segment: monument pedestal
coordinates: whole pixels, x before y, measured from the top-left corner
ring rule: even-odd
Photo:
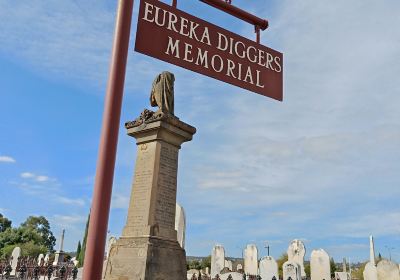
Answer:
[[[132,122],[125,123],[129,136],[136,137],[137,145],[137,155],[134,179],[127,219],[121,238],[111,247],[104,278],[108,280],[186,280],[186,262],[185,251],[180,246],[177,240],[177,233],[175,229],[176,196],[177,184],[178,154],[181,144],[191,140],[193,135],[197,131],[194,127],[182,122],[176,117],[159,111],[155,112],[145,110],[139,118]]]

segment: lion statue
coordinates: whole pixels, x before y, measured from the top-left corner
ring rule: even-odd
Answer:
[[[175,79],[174,74],[170,73],[171,72],[164,71],[157,76],[152,83],[152,87],[150,97],[150,103],[152,107],[158,106],[160,111],[174,115],[174,83]]]

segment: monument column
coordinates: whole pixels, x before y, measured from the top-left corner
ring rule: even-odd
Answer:
[[[126,123],[127,132],[129,136],[136,138],[137,146],[137,154],[135,172],[127,219],[121,238],[111,247],[110,253],[105,273],[105,279],[112,280],[186,280],[186,259],[185,252],[178,243],[175,227],[176,198],[177,188],[178,153],[182,143],[190,141],[197,129],[181,121],[174,115],[160,111],[154,112],[145,110],[137,120]]]

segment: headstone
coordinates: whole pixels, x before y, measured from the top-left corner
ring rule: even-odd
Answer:
[[[296,262],[295,262],[288,261],[283,264],[283,269],[282,267],[283,273],[283,280],[301,280],[301,269],[300,265]]]
[[[187,271],[187,278],[188,280],[193,279],[193,276],[195,276],[196,280],[199,274],[199,270],[195,269],[191,269]]]
[[[256,245],[252,244],[248,244],[244,250],[244,270],[246,274],[255,275],[259,274],[258,273],[258,251]]]
[[[177,230],[177,238],[178,242],[183,249],[185,246],[185,238],[186,222],[185,213],[183,207],[182,207],[178,204],[176,204],[175,226],[175,228],[176,232]]]
[[[18,262],[18,260],[21,255],[21,248],[19,247],[15,247],[12,252],[12,257],[11,266],[12,270],[10,274],[11,276],[15,276],[17,272],[16,270]]]
[[[272,280],[274,276],[276,278],[274,279],[279,279],[278,269],[278,265],[274,258],[271,256],[266,256],[261,259],[259,265],[259,273],[261,277],[261,279],[270,280]]]
[[[108,265],[109,264],[108,260],[112,246],[114,246],[117,242],[117,238],[113,236],[112,236],[108,239],[107,244],[106,258],[103,262],[102,279],[104,279],[106,271],[107,271]]]
[[[310,264],[311,268],[311,280],[330,280],[331,278],[330,261],[329,255],[322,249],[318,249],[320,250],[313,250],[311,254]]]
[[[172,73],[163,72],[155,79],[151,92],[151,105],[159,105],[159,110],[155,112],[145,109],[138,118],[125,124],[128,135],[136,138],[137,148],[137,154],[134,179],[126,223],[120,239],[111,247],[105,276],[106,280],[122,279],[127,280],[151,280],[160,279],[167,280],[186,279],[186,253],[177,240],[177,233],[175,228],[178,160],[178,153],[182,143],[190,141],[197,130],[174,116],[173,103],[174,77]]]
[[[238,271],[238,272],[244,269],[243,268],[243,267],[241,263],[239,263],[238,265],[237,263],[236,271]]]
[[[225,267],[227,268],[231,271],[233,271],[232,266],[232,261],[228,260],[225,260],[224,268]]]
[[[393,262],[389,260],[382,260],[377,264],[377,268],[378,280],[400,280],[400,274],[398,265]]]
[[[210,271],[209,267],[206,267],[205,269],[205,273],[207,276],[210,275]]]
[[[378,278],[377,267],[373,264],[370,262],[368,262],[365,267],[363,273],[364,280],[377,280]]]
[[[241,273],[235,272],[230,272],[223,274],[219,275],[221,280],[226,280],[230,279],[235,280],[243,280],[243,275]],[[229,278],[230,277],[232,278]]]
[[[47,266],[49,262],[50,256],[50,255],[48,252],[45,256],[44,261],[44,265]]]
[[[350,273],[346,272],[335,272],[335,280],[348,280],[352,279],[350,277]]]
[[[37,260],[38,267],[39,266],[43,265],[42,264],[42,261],[44,264],[44,255],[42,254],[40,254]]]
[[[107,252],[106,257],[108,258],[110,253],[111,247],[117,242],[117,238],[113,236],[111,236],[108,241],[107,251],[106,254]]]
[[[73,257],[70,261],[72,262],[74,266],[78,266],[79,262],[76,258],[77,257]]]
[[[225,264],[225,254],[224,247],[220,245],[217,245],[213,247],[213,248],[211,256],[211,278],[213,278],[218,274],[220,274],[221,270],[224,268]]]
[[[291,262],[295,262],[300,265],[301,271],[301,277],[306,277],[306,275],[304,269],[304,258],[306,251],[304,244],[301,240],[295,239],[289,245],[287,252],[288,256],[288,260]]]

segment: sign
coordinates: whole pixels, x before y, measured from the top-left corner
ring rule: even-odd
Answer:
[[[157,0],[141,0],[135,46],[136,51],[176,65],[263,95],[282,101],[283,95],[283,55],[279,52],[257,43],[177,9]]]

